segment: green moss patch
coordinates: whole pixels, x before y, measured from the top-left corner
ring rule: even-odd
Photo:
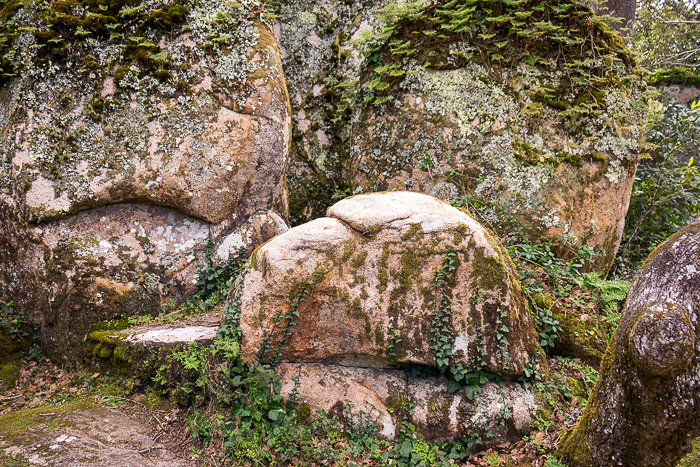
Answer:
[[[0,364],[0,390],[8,390],[14,388],[16,382],[19,377],[21,364],[22,361],[18,359]]]
[[[670,68],[656,71],[647,78],[647,83],[654,85],[691,85],[700,87],[700,75],[691,71],[692,70],[682,67],[672,67]]]
[[[380,104],[388,100],[394,85],[403,79],[411,67],[442,70],[460,68],[472,63],[479,63],[490,71],[488,79],[496,78],[502,71],[523,63],[548,71],[555,69],[563,71],[561,87],[542,86],[531,103],[535,108],[538,101],[567,113],[574,109],[581,111],[604,106],[599,90],[606,87],[622,88],[631,80],[639,79],[633,71],[636,67],[634,60],[619,36],[584,3],[557,0],[475,1],[444,0],[432,3],[419,2],[400,6],[391,5],[384,10],[385,27],[371,41],[369,61],[372,65],[363,82],[369,93],[365,100]]]
[[[77,410],[90,408],[94,405],[90,400],[83,398],[77,398],[63,405],[45,405],[35,408],[19,410],[0,416],[0,431],[3,440],[11,444],[14,440],[23,435],[31,428],[40,428],[56,422],[64,415]],[[49,416],[40,414],[52,414]]]

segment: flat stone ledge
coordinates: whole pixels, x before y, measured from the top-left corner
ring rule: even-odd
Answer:
[[[185,344],[193,342],[204,343],[211,342],[216,337],[219,327],[195,326],[182,327],[151,330],[137,334],[133,334],[126,338],[126,342],[140,344],[146,346],[168,344]]]

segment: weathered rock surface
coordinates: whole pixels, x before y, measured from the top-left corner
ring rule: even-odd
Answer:
[[[387,20],[389,26],[404,8],[420,18],[421,4],[406,5],[388,1],[341,2],[286,1],[280,8],[279,39],[286,56],[294,126],[289,180],[292,223],[303,222],[323,215],[324,206],[349,193],[411,190],[454,201],[465,195],[483,209],[479,216],[501,236],[513,231],[514,220],[531,241],[554,240],[562,256],[584,244],[603,251],[589,267],[605,272],[610,268],[621,237],[641,141],[646,111],[638,78],[629,78],[621,61],[629,60],[619,38],[600,30],[593,19],[579,29],[569,24],[557,25],[571,43],[588,40],[578,35],[585,30],[597,39],[581,48],[586,57],[565,57],[572,49],[561,52],[560,44],[511,40],[516,33],[504,37],[482,31],[484,12],[475,13],[475,25],[469,32],[439,39],[427,34],[442,29],[424,18],[433,16],[441,5],[427,4],[422,19],[401,22],[389,39],[377,39]],[[593,84],[569,84],[571,61],[580,58],[601,69],[596,72],[617,79]],[[370,104],[383,88],[374,81],[379,64],[392,69],[382,77],[389,87],[381,93],[382,105]],[[515,60],[502,67],[474,51],[478,50]],[[369,45],[385,43],[381,52],[366,59]],[[599,59],[603,55],[616,56],[617,64],[609,67]],[[584,19],[593,13],[582,11],[577,16]],[[482,41],[479,34],[496,37]]]
[[[136,334],[129,335],[126,340],[130,342],[147,346],[161,346],[171,344],[186,344],[193,343],[208,344],[212,342],[216,336],[219,326],[212,327],[202,326],[184,326],[182,327],[169,327],[150,330]]]
[[[337,85],[359,81],[363,62],[361,37],[379,27],[378,10],[391,1],[381,0],[364,0],[349,2],[341,0],[296,0],[281,2],[277,10],[278,20],[275,31],[282,51],[282,61],[289,90],[292,109],[293,131],[288,177],[290,212],[290,220],[293,225],[324,216],[328,206],[338,199],[350,194],[351,182],[348,178],[349,149],[347,142],[346,124],[352,113],[348,106],[341,104],[343,97],[351,88]]]
[[[497,239],[467,214],[434,198],[414,192],[364,194],[343,200],[328,209],[328,216],[294,228],[268,242],[257,250],[249,264],[250,269],[239,278],[231,297],[229,319],[240,319],[242,353],[246,360],[304,361],[384,368],[404,364],[414,364],[447,367],[447,361],[514,377],[522,374],[524,367],[535,360],[536,346],[534,326],[512,263]],[[445,358],[441,365],[436,358]]]
[[[0,424],[4,427],[0,434],[0,463],[10,466],[25,465],[52,467],[100,467],[104,466],[125,467],[187,467],[197,465],[195,461],[179,456],[152,436],[152,430],[144,420],[84,401],[77,401],[62,407],[46,406],[24,410],[0,416]]]
[[[578,425],[563,437],[557,456],[569,466],[609,465],[672,466],[691,448],[691,441],[700,434],[700,340],[700,224],[700,219],[668,239],[653,252],[638,273],[629,292],[628,300],[619,325],[606,352],[599,379]]]
[[[209,241],[223,262],[244,247],[250,250],[285,229],[287,210],[285,173],[290,135],[289,105],[276,42],[257,2],[240,5],[218,0],[211,2],[173,5],[129,15],[110,2],[106,12],[91,4],[64,12],[61,2],[41,11],[30,5],[18,9],[12,18],[20,25],[31,23],[38,28],[15,39],[20,64],[13,77],[0,82],[0,223],[0,303],[13,299],[40,325],[42,341],[50,355],[72,353],[91,325],[116,316],[159,311],[163,297],[184,299],[192,292]],[[115,21],[112,36],[91,19],[97,16],[104,22]]]
[[[475,64],[452,70],[418,70],[410,73],[393,95],[393,105],[368,107],[353,132],[351,177],[354,192],[409,189],[455,201],[465,193],[490,205],[482,215],[501,233],[509,231],[509,224],[499,210],[505,210],[523,229],[525,236],[534,241],[551,239],[570,248],[585,244],[605,252],[596,261],[595,268],[606,272],[610,267],[621,238],[642,136],[643,113],[634,106],[640,95],[620,90],[612,91],[604,97],[605,111],[598,117],[572,125],[552,107],[544,106],[534,116],[527,107],[538,81],[557,83],[558,75],[523,64],[493,80],[486,67]]]
[[[297,400],[308,405],[312,410],[322,410],[347,422],[349,415],[346,409],[346,401],[350,400],[353,404],[351,411],[354,417],[364,417],[364,421],[375,421],[379,427],[378,435],[392,440],[398,435],[404,415],[427,440],[434,442],[450,441],[466,437],[486,447],[519,438],[531,430],[539,407],[534,390],[526,390],[522,384],[513,382],[487,383],[473,400],[469,400],[462,391],[452,394],[446,390],[446,379],[442,377],[419,377],[408,382],[404,370],[357,368],[318,364],[280,364],[275,368],[281,378],[282,394],[286,396],[295,391]]]

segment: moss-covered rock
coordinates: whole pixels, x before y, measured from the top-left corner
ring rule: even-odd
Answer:
[[[32,322],[41,326],[40,339],[50,356],[60,358],[79,353],[79,344],[92,324],[116,317],[158,312],[165,299],[185,300],[193,291],[198,269],[204,265],[206,247],[211,240],[220,262],[243,246],[250,250],[284,228],[287,209],[285,174],[290,134],[289,104],[276,43],[261,2],[191,1],[67,0],[54,2],[9,2],[3,9],[0,48],[15,58],[0,65],[0,220],[5,227],[0,235],[0,303],[13,299],[29,313]]]
[[[552,239],[563,256],[583,244],[603,251],[587,266],[607,273],[619,243],[641,142],[646,108],[644,85],[622,40],[584,4],[563,2],[492,2],[484,0],[469,5],[452,2],[320,2],[287,1],[281,9],[281,45],[288,48],[294,124],[290,199],[295,220],[307,220],[322,215],[322,204],[331,205],[334,195],[391,190],[413,190],[481,208],[478,215],[501,235],[517,230],[533,241]]]
[[[389,367],[410,364],[433,366],[444,370],[450,365],[479,369],[517,379],[536,360],[537,348],[533,320],[525,302],[512,262],[496,238],[465,213],[429,196],[405,192],[359,195],[339,202],[328,210],[328,216],[294,228],[261,246],[249,264],[249,269],[234,287],[231,300],[240,307],[241,348],[245,360],[332,362],[355,366]]]
[[[644,465],[673,466],[691,447],[692,440],[700,435],[698,398],[700,361],[698,310],[697,305],[700,301],[700,219],[666,240],[652,253],[638,273],[629,292],[629,297],[619,325],[606,352],[599,379],[578,425],[563,437],[557,457],[572,467],[596,465]]]

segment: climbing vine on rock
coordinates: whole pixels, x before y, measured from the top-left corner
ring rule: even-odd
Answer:
[[[289,309],[285,311],[281,310],[277,311],[273,317],[275,326],[270,334],[266,336],[258,353],[258,358],[261,362],[270,363],[277,363],[282,356],[293,334],[292,330],[296,323],[294,319],[300,316],[299,306],[306,300],[306,296],[310,291],[310,286],[305,284],[300,286],[297,294],[291,301],[289,305]]]
[[[451,316],[453,311],[449,293],[449,282],[453,277],[456,267],[454,259],[456,253],[452,251],[447,251],[443,263],[442,268],[435,273],[435,277],[431,285],[436,289],[437,301],[437,306],[432,318],[430,331],[431,335],[431,348],[435,353],[435,361],[437,366],[441,371],[445,371],[449,366],[455,338],[451,321]]]
[[[476,355],[470,358],[470,366],[466,369],[463,364],[456,364],[452,362],[453,350],[455,339],[451,318],[453,311],[450,295],[450,283],[455,280],[454,274],[457,268],[456,263],[457,254],[453,251],[448,250],[445,255],[441,269],[436,271],[432,284],[436,291],[437,305],[431,321],[431,348],[435,353],[435,362],[440,371],[446,374],[448,378],[447,389],[451,394],[464,387],[466,396],[471,400],[480,392],[482,385],[491,380],[497,379],[498,375],[489,372],[484,369],[486,363],[484,359],[486,353],[483,333],[479,325],[475,325],[475,337]],[[505,336],[507,327],[504,326],[497,331],[499,344],[508,345]],[[479,290],[478,285],[471,302],[475,305],[479,298]],[[499,322],[508,313],[504,313],[497,318]]]

